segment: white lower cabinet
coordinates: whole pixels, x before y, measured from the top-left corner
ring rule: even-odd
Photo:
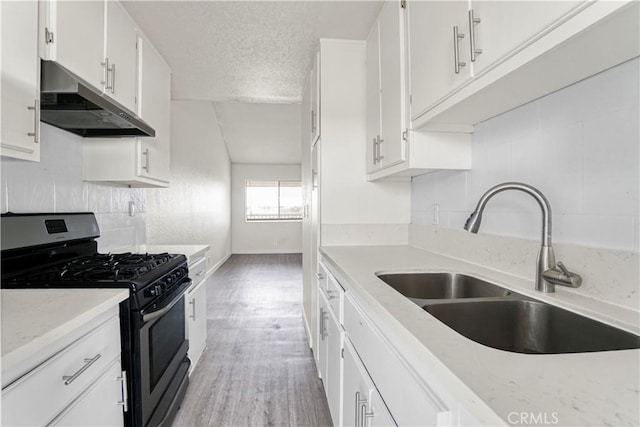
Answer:
[[[117,426],[123,424],[122,401],[123,380],[127,380],[122,375],[120,360],[119,356],[110,366],[104,374],[82,395],[75,401],[55,420],[49,425],[60,426]],[[110,404],[103,404],[106,402]]]
[[[342,400],[343,412],[343,421],[342,425],[347,426],[361,427],[370,426],[392,426],[396,425],[393,419],[350,341],[346,339],[344,344],[343,361],[344,365],[343,394]]]
[[[333,424],[337,426],[342,424],[342,416],[343,364],[342,353],[344,345],[344,333],[341,320],[341,303],[344,291],[333,277],[328,273],[326,268],[320,264],[319,270],[324,272],[318,292],[319,296],[318,347],[317,357],[319,374],[322,380]]]
[[[121,346],[120,341],[120,323],[116,306],[109,317],[97,320],[95,328],[60,352],[53,354],[44,362],[34,367],[20,378],[2,390],[2,425],[13,426],[58,425],[123,425],[124,421],[123,417],[124,403],[127,399],[125,381],[120,380],[124,374],[120,369]]]
[[[207,328],[206,284],[205,277],[207,261],[204,257],[189,266],[189,275],[193,280],[193,284],[186,294],[185,299],[185,308],[187,335],[189,340],[189,345],[188,356],[191,361],[191,373],[199,360],[206,346]]]

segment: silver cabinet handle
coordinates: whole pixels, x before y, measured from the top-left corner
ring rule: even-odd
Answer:
[[[458,26],[453,26],[454,48],[454,69],[456,74],[459,74],[460,68],[466,66],[465,62],[460,61],[459,57],[459,40],[466,36],[458,31]]]
[[[365,423],[367,418],[371,418],[375,416],[376,415],[372,412],[367,412],[366,409],[366,401],[361,404],[360,409],[360,417],[361,427],[365,427]]]
[[[337,298],[337,297],[333,295],[337,293],[338,292],[330,290],[326,290],[327,295],[329,300],[331,300]]]
[[[193,314],[189,315],[189,318],[193,319],[194,323],[196,320],[196,313],[195,298],[193,298],[190,302],[189,300],[189,305],[192,305],[192,313]]]
[[[128,412],[128,399],[127,378],[126,371],[121,371],[121,376],[116,378],[116,380],[121,382],[121,386],[122,400],[121,402],[117,402],[117,404],[123,406],[123,410],[124,412]]]
[[[312,110],[311,113],[311,131],[312,135],[315,133],[316,129],[316,116],[317,116],[316,112]]]
[[[325,310],[323,313],[324,320],[323,321],[323,328],[324,336],[325,338],[329,336],[328,332],[327,331],[327,325],[328,315],[328,311]]]
[[[320,308],[320,317],[319,332],[321,340],[324,340],[324,315],[323,310],[324,309]]]
[[[103,76],[103,81],[100,82],[105,86],[105,90],[110,90],[112,94],[113,92],[114,94],[113,84],[114,86],[114,78],[112,74],[112,82],[110,86],[109,81],[109,74],[111,73],[115,73],[115,66],[113,63],[111,67],[109,65],[109,59],[105,57],[105,61],[100,64],[104,67]]]
[[[316,276],[318,280],[323,280],[324,278],[325,277],[321,274],[323,273],[316,273]]]
[[[34,99],[34,105],[26,108],[34,111],[34,131],[26,134],[34,138],[34,143],[38,144],[40,139],[40,110],[39,99]]]
[[[204,274],[204,270],[200,271],[197,273],[196,274],[197,277],[202,276]]]
[[[355,397],[355,422],[354,426],[359,427],[360,427],[360,422],[361,422],[365,421],[360,419],[360,405],[366,404],[367,400],[363,398],[360,398],[360,392],[356,390]]]
[[[383,158],[384,160],[384,156],[381,153],[381,147],[384,142],[384,141],[379,135],[378,138],[378,162],[380,163]]]
[[[114,62],[111,67],[111,93],[114,94],[115,92],[116,71],[116,65]]]
[[[474,16],[474,12],[472,8],[468,12],[469,22],[470,56],[471,62],[475,62],[477,55],[482,54],[482,49],[476,48],[475,37],[475,25],[481,22],[481,19]]]
[[[77,371],[71,375],[66,375],[62,377],[65,385],[69,385],[74,381],[92,365],[99,359],[101,358],[101,354],[99,353],[92,358],[88,359],[85,358],[84,361],[85,364]]]
[[[374,165],[377,164],[377,139],[375,138],[372,139],[373,143],[373,163]]]
[[[149,173],[149,157],[150,155],[149,150],[148,148],[144,150],[142,154],[143,155],[145,156],[145,164],[146,165],[142,166],[142,169],[146,170],[147,173]]]

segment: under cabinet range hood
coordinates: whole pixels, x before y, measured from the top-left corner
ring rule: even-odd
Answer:
[[[141,119],[133,112],[124,107],[57,63],[43,60],[41,64],[41,121],[83,137],[106,137],[155,136],[155,130]]]

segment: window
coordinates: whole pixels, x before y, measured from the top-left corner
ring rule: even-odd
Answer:
[[[253,221],[302,220],[302,190],[300,181],[246,181],[246,221]]]

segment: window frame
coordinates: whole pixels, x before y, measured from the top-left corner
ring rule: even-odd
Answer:
[[[304,218],[304,201],[302,197],[301,200],[300,207],[302,211],[299,218],[281,218],[259,219],[249,219],[247,216],[247,191],[250,182],[276,182],[278,185],[278,216],[281,216],[281,210],[280,191],[282,182],[295,182],[300,184],[301,194],[302,192],[302,179],[246,179],[244,185],[244,219],[245,223],[274,222],[272,223],[302,222]]]

